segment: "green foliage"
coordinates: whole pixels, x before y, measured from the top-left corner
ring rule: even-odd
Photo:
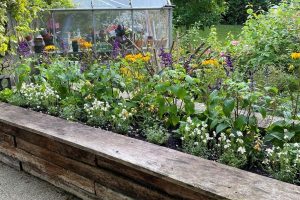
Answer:
[[[248,16],[247,11],[248,8],[252,8],[255,12],[260,12],[267,11],[270,6],[274,4],[278,4],[281,0],[229,0],[226,2],[228,6],[228,9],[225,15],[223,15],[222,23],[229,24],[242,24],[246,21]]]
[[[296,184],[300,183],[299,175],[300,163],[299,155],[300,147],[300,143],[285,143],[282,147],[278,147],[274,146],[271,148],[267,148],[265,149],[266,155],[264,160],[263,163],[265,165],[265,169],[275,178],[284,181]]]
[[[155,144],[162,145],[167,143],[169,136],[169,135],[166,130],[162,127],[156,126],[152,127],[150,127],[144,130],[144,134],[146,135],[147,142],[148,141]]]
[[[210,26],[219,22],[221,18],[221,14],[225,13],[226,9],[226,5],[224,0],[193,0],[185,1],[177,0],[173,0],[172,3],[175,4],[174,17],[175,17],[174,21],[177,26],[184,26],[189,27],[194,24],[197,24],[197,26],[203,29],[205,27]]]
[[[299,10],[299,2],[296,0],[290,4],[285,2],[281,3],[277,9],[270,9],[266,14],[256,14],[253,10],[249,9],[248,12],[250,15],[239,38],[240,44],[232,47],[231,49],[237,59],[236,63],[242,71],[256,71],[265,68],[274,66],[278,69],[287,70],[292,62],[290,56],[292,52],[297,52],[298,48],[297,44],[300,40],[299,35],[300,22],[298,18]]]
[[[19,38],[27,35],[36,30],[32,30],[30,26],[32,21],[38,17],[41,12],[47,9],[61,7],[71,7],[72,5],[71,0],[54,0],[56,1],[50,0],[45,1],[39,0],[1,0],[0,7],[0,13],[1,17],[0,22],[0,55],[4,56],[8,51],[13,52],[16,50],[11,48],[12,44],[16,43]],[[13,19],[16,25],[14,28],[10,26]]]

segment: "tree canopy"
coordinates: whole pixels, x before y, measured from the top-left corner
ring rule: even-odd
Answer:
[[[175,25],[180,26],[184,26],[188,27],[196,23],[197,21],[197,25],[201,28],[212,25],[219,22],[221,18],[221,14],[225,13],[227,8],[225,0],[188,0],[184,1],[180,0],[172,0],[172,3],[176,6],[174,12],[175,21]]]

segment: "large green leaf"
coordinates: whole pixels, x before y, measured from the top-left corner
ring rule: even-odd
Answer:
[[[225,130],[230,127],[228,124],[222,123],[218,125],[216,129],[216,132],[217,134]]]
[[[235,100],[232,98],[228,99],[227,98],[224,102],[223,109],[223,113],[224,111],[225,116],[230,117],[233,110],[235,106]]]

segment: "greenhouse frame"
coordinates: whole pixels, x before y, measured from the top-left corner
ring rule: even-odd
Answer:
[[[75,8],[66,8],[52,9],[47,15],[43,25],[53,36],[55,45],[62,49],[67,47],[68,51],[72,51],[72,40],[83,38],[83,40],[92,43],[94,48],[102,50],[107,46],[113,46],[113,42],[111,38],[116,38],[118,35],[117,29],[123,30],[124,34],[130,40],[142,49],[148,48],[150,44],[156,48],[170,48],[172,41],[172,13],[173,7],[170,0],[74,0],[75,4]]]

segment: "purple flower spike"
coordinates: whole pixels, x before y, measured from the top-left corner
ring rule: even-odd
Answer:
[[[18,47],[18,51],[22,56],[27,57],[31,55],[32,54],[29,44],[25,41],[21,41],[23,42],[20,42]]]
[[[225,55],[225,60],[226,66],[224,68],[226,72],[226,75],[229,76],[231,75],[229,74],[234,72],[234,68],[232,59],[230,54],[226,54],[228,55]]]
[[[165,52],[164,48],[161,48],[160,51],[161,51],[159,55],[159,56],[161,59],[161,63],[164,67],[168,67],[172,66],[173,62],[172,55],[173,54]]]
[[[117,58],[117,57],[120,53],[120,43],[118,39],[115,39],[113,45],[113,50],[112,54],[113,58]]]

